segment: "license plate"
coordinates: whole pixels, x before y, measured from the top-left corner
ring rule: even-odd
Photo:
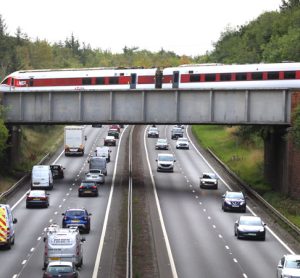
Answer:
[[[74,151],[73,152],[77,151],[77,149],[70,149],[70,151]]]
[[[56,257],[52,257],[50,258],[49,259],[49,260],[54,261],[60,260],[60,258]]]
[[[90,191],[85,191],[85,193],[93,193]]]
[[[248,233],[249,236],[256,236],[256,233]]]
[[[41,199],[37,198],[32,199],[35,201],[39,201]]]
[[[72,220],[72,223],[76,223],[80,222],[80,220]]]

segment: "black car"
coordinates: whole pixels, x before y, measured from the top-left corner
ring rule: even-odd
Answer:
[[[243,192],[239,192],[227,191],[226,192],[223,196],[223,200],[222,207],[223,211],[230,211],[228,210],[235,211],[246,212],[246,198]]]
[[[108,134],[106,135],[111,136],[112,136],[116,139],[119,139],[119,131],[116,129],[112,129],[108,130]]]
[[[65,167],[61,166],[63,165],[58,164],[56,165],[50,165],[50,170],[51,168],[52,175],[54,179],[63,179],[64,177],[64,173]]]
[[[266,232],[266,227],[265,229],[266,224],[262,221],[260,217],[249,215],[245,216],[240,216],[240,218],[235,222],[234,227],[234,233],[235,235],[238,239],[243,238],[253,238],[258,239],[265,240]]]
[[[98,189],[97,182],[95,181],[82,181],[78,189],[78,195],[79,197],[86,196],[98,196]]]

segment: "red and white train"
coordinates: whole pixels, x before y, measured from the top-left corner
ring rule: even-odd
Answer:
[[[300,88],[300,63],[291,63],[255,64],[233,65],[211,64],[189,65],[185,65],[177,67],[171,67],[161,70],[157,68],[146,69],[136,68],[129,69],[113,68],[59,69],[31,70],[17,71],[7,76],[0,84],[0,92],[31,91],[69,91],[80,90],[84,91],[97,90],[128,90],[140,89],[144,90],[155,89],[202,89],[244,89],[277,88]]]

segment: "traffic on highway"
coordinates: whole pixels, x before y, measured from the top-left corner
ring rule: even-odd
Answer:
[[[69,135],[65,139],[65,143],[50,160],[41,165],[35,165],[30,182],[21,186],[7,197],[6,204],[0,205],[0,243],[0,258],[1,262],[0,277],[10,278],[63,277],[133,277],[138,267],[134,260],[150,262],[145,269],[139,268],[146,277],[196,277],[200,278],[215,277],[235,278],[300,277],[300,264],[299,251],[274,230],[274,221],[260,210],[258,204],[231,180],[225,171],[209,162],[195,141],[188,126],[180,125],[156,125],[142,126],[97,125],[78,127],[70,126],[65,128]],[[134,245],[138,236],[134,230],[135,212],[134,202],[139,196],[134,194],[135,190],[143,190],[147,196],[143,201],[146,215],[145,224],[139,223],[149,238]]]

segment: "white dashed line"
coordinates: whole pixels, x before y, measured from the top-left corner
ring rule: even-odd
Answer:
[[[219,238],[223,238],[223,237],[220,233],[218,236]]]
[[[30,252],[33,252],[35,249],[36,248],[31,248]]]
[[[230,249],[229,246],[226,245],[225,247],[228,251]]]
[[[22,265],[26,264],[27,260],[23,260]]]
[[[41,239],[41,237],[38,237],[37,240],[40,241]]]
[[[233,260],[235,263],[239,263],[238,262],[236,258],[233,258]]]

